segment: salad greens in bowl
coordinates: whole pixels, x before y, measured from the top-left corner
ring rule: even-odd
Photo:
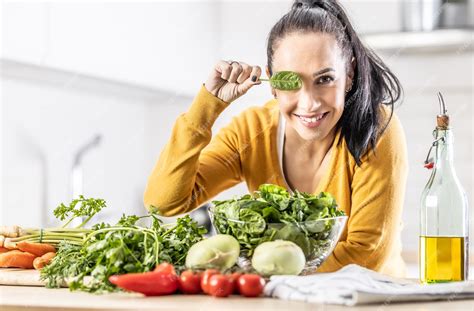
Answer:
[[[344,212],[338,209],[336,201],[332,195],[326,192],[315,195],[297,191],[291,194],[284,188],[273,184],[262,184],[253,195],[249,194],[224,201],[213,201],[208,210],[214,228],[218,234],[228,234],[234,236],[239,241],[241,252],[238,264],[245,268],[250,266],[250,260],[256,247],[265,242],[279,240],[291,241],[300,247],[306,257],[306,264],[302,274],[313,273],[324,261],[333,250],[341,235],[347,219]]]

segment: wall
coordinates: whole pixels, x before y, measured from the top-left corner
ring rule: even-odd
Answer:
[[[103,219],[109,220],[116,219],[123,213],[144,214],[142,195],[146,179],[155,160],[157,152],[164,144],[172,122],[190,101],[189,97],[126,85],[49,69],[4,61],[2,65],[2,156],[2,187],[3,191],[1,220],[2,224],[19,224],[27,226],[53,225],[51,210],[61,202],[68,202],[71,198],[71,171],[76,150],[98,133],[103,137],[99,146],[85,155],[83,164],[84,170],[84,195],[105,198],[110,207],[101,214]]]
[[[215,56],[219,34],[216,16],[220,5],[214,1],[177,1],[145,2],[138,4],[131,2],[54,2],[27,3],[14,1],[3,4],[2,24],[4,25],[2,35],[2,57],[44,66],[61,69],[97,77],[113,79],[128,83],[160,88],[164,90],[178,90],[193,94],[195,84],[210,67]]]

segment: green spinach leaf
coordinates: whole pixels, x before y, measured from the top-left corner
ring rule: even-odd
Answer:
[[[276,89],[287,91],[296,90],[300,89],[302,86],[302,80],[300,76],[296,73],[291,71],[281,71],[273,74],[270,79],[259,79],[262,81],[269,81],[271,86]]]

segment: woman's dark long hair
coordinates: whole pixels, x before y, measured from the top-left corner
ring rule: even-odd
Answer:
[[[300,32],[321,32],[334,35],[348,66],[350,66],[353,57],[356,62],[351,90],[346,94],[344,110],[340,120],[337,126],[341,128],[341,133],[345,139],[349,149],[357,164],[361,165],[361,157],[370,150],[374,150],[378,138],[385,129],[393,114],[394,104],[401,98],[402,88],[400,82],[379,57],[371,50],[364,46],[350,22],[341,5],[335,0],[296,0],[293,4],[291,10],[280,19],[272,28],[268,38],[267,47],[267,64],[271,76],[272,72],[273,55],[279,40],[291,33]],[[391,112],[387,123],[381,127],[381,105],[390,106]]]

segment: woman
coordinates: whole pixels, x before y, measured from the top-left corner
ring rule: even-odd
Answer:
[[[325,190],[334,195],[340,207],[349,217],[347,225],[335,250],[321,266],[317,272],[335,271],[348,264],[355,263],[394,276],[403,276],[405,267],[401,255],[400,226],[407,172],[407,160],[405,138],[399,120],[393,113],[393,106],[400,96],[401,88],[397,79],[374,53],[364,47],[340,5],[335,1],[305,1],[297,0],[287,14],[280,19],[270,32],[267,49],[267,77],[278,71],[292,71],[298,73],[303,82],[301,89],[289,91],[271,89],[275,99],[269,101],[263,106],[248,109],[236,117],[211,140],[211,127],[218,116],[229,104],[256,85],[260,85],[261,68],[236,61],[217,63],[187,112],[179,116],[173,128],[171,139],[162,152],[149,180],[144,199],[147,208],[157,208],[165,217],[191,211],[224,190],[243,181],[247,183],[249,191],[255,191],[261,183],[270,183],[315,194]]]

